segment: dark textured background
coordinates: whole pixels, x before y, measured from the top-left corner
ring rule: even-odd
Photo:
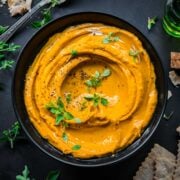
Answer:
[[[25,164],[27,164],[31,172],[31,176],[39,180],[44,180],[47,174],[50,170],[60,169],[61,174],[60,179],[65,180],[103,179],[124,180],[128,180],[132,178],[141,162],[142,162],[154,143],[158,143],[174,153],[176,153],[176,143],[177,139],[175,129],[180,123],[180,113],[177,111],[180,110],[180,92],[179,88],[175,88],[167,78],[169,89],[172,90],[173,96],[168,102],[166,110],[167,113],[174,111],[173,117],[169,120],[162,119],[157,129],[154,134],[141,150],[125,161],[111,166],[96,168],[78,168],[63,164],[49,157],[38,149],[37,147],[28,140],[22,141],[18,141],[15,145],[15,149],[11,150],[7,144],[1,143],[0,146],[0,180],[8,180],[15,179],[15,176],[21,172]],[[77,12],[91,11],[107,13],[121,18],[129,22],[142,32],[149,40],[153,44],[159,55],[166,73],[166,77],[168,77],[169,65],[170,51],[180,51],[180,40],[172,38],[165,34],[162,28],[162,22],[165,0],[116,0],[72,0],[68,5],[61,7],[56,7],[53,11],[53,18],[55,19],[64,15]],[[4,83],[4,90],[0,92],[0,133],[11,125],[16,119],[13,109],[11,97],[11,85],[14,70],[8,71],[0,71],[0,82]],[[33,35],[37,30],[31,28],[30,23],[27,23],[27,25],[19,30],[16,34],[10,41],[19,44],[23,46]],[[20,17],[10,17],[6,6],[0,8],[0,25],[11,25]],[[147,19],[149,17],[158,16],[158,21],[154,28],[149,32],[147,29]],[[34,20],[39,16],[39,12],[31,18]],[[16,60],[18,53],[13,56]]]

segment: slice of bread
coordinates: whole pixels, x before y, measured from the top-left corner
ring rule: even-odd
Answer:
[[[14,16],[18,14],[22,14],[31,9],[31,6],[32,0],[8,0],[9,11],[10,11],[11,16]]]

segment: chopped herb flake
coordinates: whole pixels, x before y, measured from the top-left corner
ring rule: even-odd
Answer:
[[[157,20],[157,17],[156,16],[152,18],[148,17],[148,25],[147,26],[148,30],[151,30],[152,28],[155,24]]]
[[[81,145],[74,145],[72,148],[72,150],[79,150],[81,147]]]
[[[72,50],[71,52],[71,56],[74,57],[78,55],[78,54],[77,50]]]
[[[105,44],[107,44],[111,42],[115,42],[119,41],[119,37],[114,35],[116,34],[112,32],[111,32],[107,35],[106,35],[102,42]]]
[[[64,132],[63,131],[62,138],[64,142],[67,142],[68,141],[68,137],[66,133]]]

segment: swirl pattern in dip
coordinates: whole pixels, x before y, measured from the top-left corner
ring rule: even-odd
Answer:
[[[137,37],[133,34],[125,30],[114,27],[101,24],[92,24],[88,23],[70,27],[63,31],[52,36],[41,50],[35,59],[26,76],[24,95],[25,103],[28,114],[31,121],[41,136],[50,142],[54,146],[66,154],[71,154],[75,157],[82,158],[100,157],[110,153],[123,149],[129,145],[136,139],[141,136],[141,134],[151,119],[157,103],[157,92],[155,84],[156,78],[154,68],[146,51]],[[79,122],[72,120],[64,120],[69,124],[66,128],[61,125],[55,125],[55,115],[48,111],[46,105],[50,102],[56,102],[59,96],[61,97],[66,111],[71,113]],[[90,87],[85,83],[97,73],[101,73],[107,68],[111,73],[107,77],[103,78],[97,87]],[[92,101],[86,100],[85,97],[94,95],[106,99],[106,104],[100,103],[95,105]],[[71,95],[71,101],[67,102],[66,98],[67,93]]]

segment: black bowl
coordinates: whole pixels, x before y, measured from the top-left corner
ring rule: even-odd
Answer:
[[[165,81],[165,77],[162,65],[160,60],[155,50],[151,44],[141,32],[131,25],[123,20],[113,16],[105,14],[99,13],[90,12],[84,13],[79,13],[66,16],[60,18],[50,23],[38,31],[32,38],[25,46],[22,51],[20,55],[16,66],[12,88],[13,103],[17,118],[20,122],[24,130],[29,137],[42,151],[46,153],[50,156],[62,162],[76,166],[91,167],[107,165],[124,160],[133,154],[141,148],[144,144],[151,136],[157,127],[162,116],[165,107],[166,101],[166,95],[167,89]],[[70,155],[65,155],[50,144],[44,139],[40,135],[34,127],[30,121],[27,113],[24,101],[23,94],[25,78],[26,73],[29,67],[32,63],[35,57],[41,48],[54,33],[62,31],[68,26],[91,22],[97,23],[98,22],[114,26],[125,29],[135,34],[140,39],[151,58],[153,64],[154,64],[156,76],[157,76],[156,85],[158,92],[158,103],[153,116],[149,124],[140,137],[129,146],[123,150],[121,150],[115,153],[114,156],[107,156],[99,158],[95,158],[84,160],[75,158]]]

